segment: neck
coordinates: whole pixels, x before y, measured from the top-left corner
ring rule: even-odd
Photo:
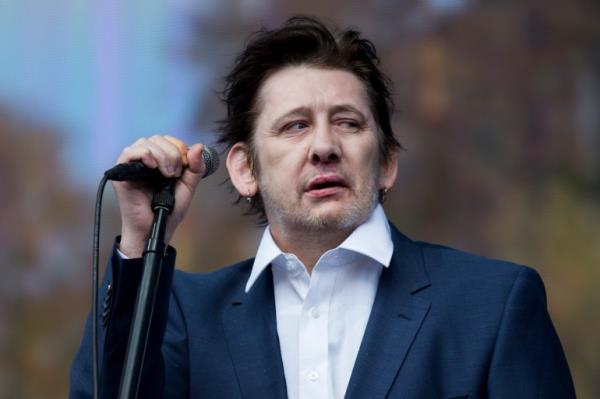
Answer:
[[[338,246],[351,234],[354,228],[349,228],[337,230],[335,229],[330,229],[326,231],[301,231],[283,230],[271,225],[270,229],[273,239],[282,251],[295,254],[305,266],[310,275],[314,267],[318,260],[325,252]]]

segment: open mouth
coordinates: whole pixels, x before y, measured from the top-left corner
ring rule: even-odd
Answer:
[[[305,192],[310,196],[315,197],[321,197],[326,196],[333,195],[348,187],[348,186],[344,179],[339,176],[335,175],[329,176],[320,176],[316,177],[311,180],[306,188]]]

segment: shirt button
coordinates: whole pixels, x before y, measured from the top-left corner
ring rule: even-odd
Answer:
[[[319,311],[317,307],[313,307],[310,312],[312,317],[316,319],[320,317],[320,315]]]
[[[317,381],[319,379],[319,375],[318,372],[313,370],[308,373],[308,379],[313,382]]]

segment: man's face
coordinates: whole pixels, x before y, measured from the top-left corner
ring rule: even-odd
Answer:
[[[395,179],[396,164],[395,159],[384,166],[380,163],[377,127],[369,107],[366,93],[362,83],[352,74],[345,71],[298,66],[281,69],[266,80],[259,93],[259,110],[254,135],[254,147],[256,151],[258,188],[263,199],[267,217],[272,231],[298,231],[329,229],[351,229],[364,222],[377,203],[379,189],[391,187]]]

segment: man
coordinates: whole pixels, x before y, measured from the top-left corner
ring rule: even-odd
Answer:
[[[386,80],[378,69],[374,46],[353,30],[334,35],[316,20],[294,17],[278,30],[262,32],[252,38],[227,79],[225,98],[228,110],[220,141],[229,148],[226,164],[232,184],[256,213],[268,223],[255,258],[203,276],[174,271],[175,251],[169,248],[148,345],[140,397],[197,398],[569,398],[575,397],[568,366],[546,309],[544,287],[536,271],[522,266],[485,259],[443,247],[411,241],[388,223],[380,203],[396,178],[398,142],[394,138],[390,123],[391,102]],[[122,368],[135,294],[141,273],[140,259],[152,220],[147,189],[139,183],[117,183],[115,187],[122,215],[122,231],[105,278],[104,291],[110,299],[100,346],[102,356],[101,397],[115,398]],[[141,139],[123,151],[118,162],[139,160],[171,177],[179,177],[176,192],[176,208],[166,231],[169,238],[183,217],[204,169],[201,144],[189,147],[170,135]],[[71,398],[90,397],[90,321],[71,373]]]

